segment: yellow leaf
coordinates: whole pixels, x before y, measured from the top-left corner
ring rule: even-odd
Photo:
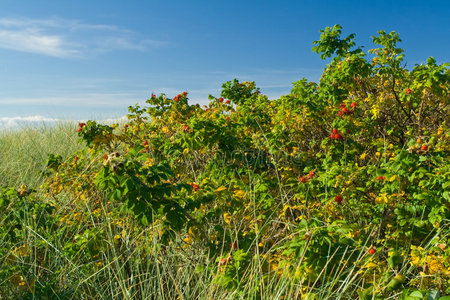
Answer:
[[[226,224],[227,222],[227,225],[230,221],[231,217],[230,213],[227,212],[223,214],[223,217]]]
[[[227,189],[225,186],[222,186],[218,187],[215,191],[215,192],[219,192],[223,191]]]
[[[364,153],[360,155],[360,159],[363,160],[366,158],[367,154],[365,151]]]
[[[369,262],[365,267],[368,269],[372,269],[377,267],[377,264],[373,263],[374,262]]]
[[[243,198],[245,194],[245,191],[241,190],[237,190],[239,191],[235,191],[234,195],[239,198]]]

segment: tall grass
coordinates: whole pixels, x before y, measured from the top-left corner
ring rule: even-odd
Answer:
[[[23,184],[32,187],[36,187],[40,184],[42,177],[42,171],[48,155],[53,153],[61,155],[65,157],[72,154],[83,146],[77,143],[76,124],[68,122],[61,122],[54,125],[48,125],[44,124],[36,127],[26,127],[14,130],[8,130],[4,129],[0,131],[0,186],[19,186]]]

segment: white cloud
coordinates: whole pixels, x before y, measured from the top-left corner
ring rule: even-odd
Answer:
[[[0,129],[9,129],[16,128],[24,126],[30,126],[41,125],[45,123],[47,124],[50,123],[60,122],[61,120],[60,119],[50,118],[38,115],[34,115],[36,116],[16,117],[0,117]]]
[[[79,51],[75,49],[65,48],[65,43],[61,36],[44,34],[42,33],[27,29],[23,30],[4,30],[0,29],[0,47],[12,50],[35,53],[58,57],[69,57],[78,55]]]
[[[144,51],[167,44],[167,42],[149,39],[142,36],[139,33],[128,30],[122,29],[112,25],[102,24],[87,24],[77,20],[69,20],[56,18],[48,19],[6,18],[0,18],[0,48],[24,52],[28,52],[46,55],[56,57],[79,57],[84,56],[90,52],[103,52],[119,50]]]

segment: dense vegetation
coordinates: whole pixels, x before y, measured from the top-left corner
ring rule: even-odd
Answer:
[[[329,61],[318,84],[304,79],[295,82],[291,93],[273,101],[262,95],[254,83],[235,80],[225,83],[219,97],[210,96],[209,106],[190,105],[185,91],[174,97],[151,95],[147,107],[131,106],[127,124],[109,126],[90,121],[78,124],[78,134],[85,147],[63,158],[56,152],[48,157],[45,177],[40,187],[34,190],[26,186],[4,187],[0,194],[0,295],[4,298],[57,298],[94,299],[104,298],[163,299],[357,299],[447,299],[450,294],[450,249],[449,245],[450,193],[449,139],[450,71],[447,64],[439,65],[431,56],[425,65],[416,65],[411,71],[405,68],[398,34],[381,32],[372,40],[377,47],[366,53],[356,46],[353,35],[341,39],[341,28],[337,25],[324,31],[312,50]]]

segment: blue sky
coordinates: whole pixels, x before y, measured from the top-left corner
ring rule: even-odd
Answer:
[[[408,69],[432,56],[441,63],[450,61],[450,1],[252,1],[169,1],[150,1],[20,0],[0,0],[0,119],[9,120],[51,118],[78,120],[90,118],[113,118],[125,115],[129,105],[144,102],[151,94],[163,92],[172,97],[182,91],[188,91],[191,102],[206,103],[208,94],[219,95],[222,83],[233,78],[255,81],[262,91],[273,99],[290,92],[292,82],[304,77],[315,81],[319,78],[325,63],[311,51],[312,42],[320,37],[319,30],[335,24],[342,24],[344,36],[356,32],[356,42],[367,50],[372,46],[370,36],[376,35],[378,30],[397,31],[403,41],[400,45],[405,49]]]

